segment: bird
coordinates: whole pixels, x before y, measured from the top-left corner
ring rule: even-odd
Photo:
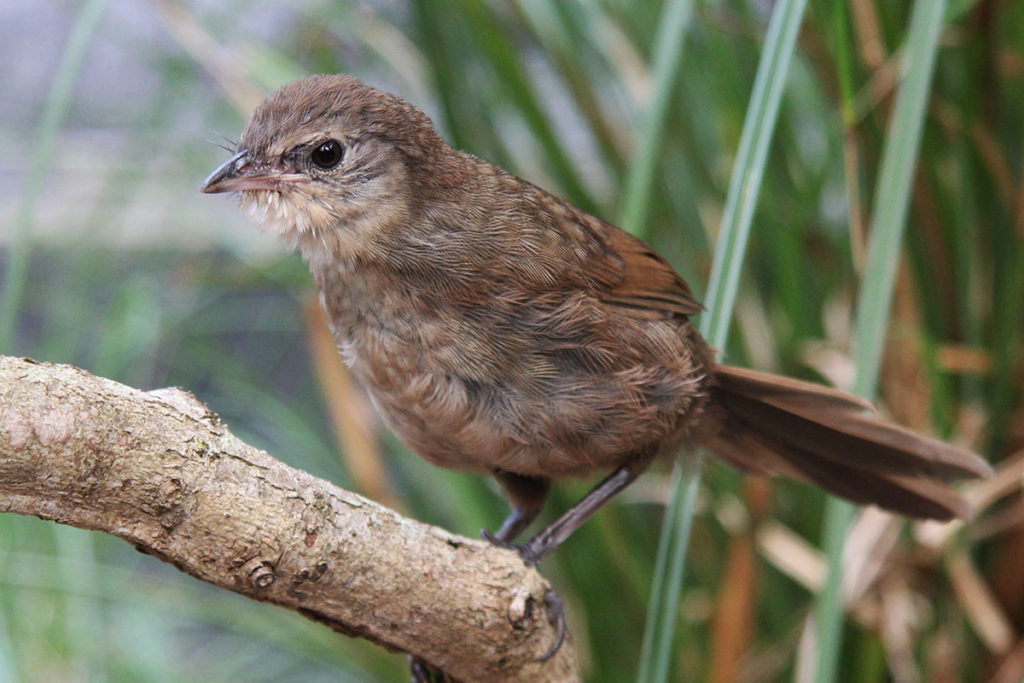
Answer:
[[[655,462],[687,448],[700,447],[741,471],[803,480],[857,504],[871,504],[913,518],[947,520],[972,513],[951,482],[992,473],[979,455],[877,418],[869,401],[829,386],[723,364],[690,320],[704,309],[668,261],[640,239],[483,159],[449,146],[422,111],[396,95],[368,86],[350,75],[308,75],[282,86],[255,109],[232,156],[203,181],[203,193],[237,193],[243,211],[301,255],[310,269],[340,353],[388,426],[415,453],[437,466],[495,476],[512,509],[497,531],[482,533],[492,543],[516,549],[527,564],[540,562],[602,506]],[[590,492],[524,543],[515,543],[540,514],[554,480],[606,474]]]

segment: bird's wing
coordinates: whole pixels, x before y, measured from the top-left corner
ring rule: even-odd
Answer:
[[[688,284],[677,274],[669,263],[644,242],[612,226],[608,226],[603,236],[610,258],[617,258],[622,264],[617,282],[610,282],[608,289],[601,293],[601,299],[609,304],[621,307],[636,317],[651,318],[663,318],[692,315],[702,311],[702,306],[694,297]]]

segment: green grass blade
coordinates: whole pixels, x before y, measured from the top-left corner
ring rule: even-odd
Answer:
[[[553,176],[560,184],[572,202],[588,212],[600,213],[599,206],[587,188],[582,174],[568,154],[548,114],[541,105],[536,86],[513,42],[514,38],[509,27],[502,24],[500,17],[484,3],[469,0],[461,3],[461,8],[475,29],[472,36],[481,52],[490,62],[501,88],[507,93],[509,103],[516,108],[538,142]]]
[[[672,644],[681,591],[686,550],[688,546],[703,461],[703,457],[696,455],[682,460],[673,472],[671,489],[676,497],[666,510],[660,535],[655,574],[653,578],[651,602],[647,614],[637,680],[643,682],[663,681],[668,680],[673,651]]]
[[[713,347],[721,349],[725,347],[733,308],[738,290],[741,269],[768,151],[799,27],[807,4],[805,0],[791,0],[777,5],[773,13],[748,110],[721,223],[705,305],[708,311],[701,321],[701,331]]]
[[[65,116],[75,80],[85,52],[105,7],[105,0],[90,0],[81,7],[56,72],[36,136],[37,143],[27,176],[15,223],[8,264],[3,285],[3,302],[0,306],[0,348],[6,353],[13,353],[14,327],[18,316],[27,275],[29,252],[29,239],[36,203],[43,186],[45,173],[54,156],[52,152],[59,127]]]
[[[598,146],[601,158],[608,172],[618,182],[622,180],[625,164],[625,153],[620,147],[618,128],[609,116],[609,112],[600,99],[601,71],[588,62],[592,48],[586,19],[580,5],[560,2],[520,0],[516,4],[516,8],[564,81],[570,96]]]
[[[945,10],[945,0],[921,0],[914,5],[904,62],[904,78],[897,95],[885,143],[874,203],[874,212],[864,274],[858,295],[858,312],[854,330],[853,354],[857,370],[854,392],[870,399],[875,395],[901,244],[911,193],[913,176]],[[846,532],[854,510],[850,504],[834,499],[829,501],[826,515],[824,543],[830,570],[816,610],[818,640],[815,680],[821,683],[835,680],[842,629],[841,556]]]
[[[644,234],[654,185],[655,169],[663,147],[663,137],[671,96],[681,71],[684,41],[692,16],[693,0],[671,0],[663,10],[655,43],[653,72],[654,87],[640,137],[639,149],[628,168],[620,227],[634,234]]]
[[[707,299],[708,312],[702,320],[701,329],[713,347],[724,348],[739,281],[739,277],[769,147],[796,39],[806,6],[806,0],[781,0],[773,11],[749,106],[746,115],[737,158],[730,184],[713,264]],[[682,580],[702,460],[701,455],[693,455],[676,466],[684,468],[682,474],[674,478],[676,482],[666,514],[666,524],[675,527],[662,534],[662,543],[668,547],[660,547],[643,648],[638,680],[644,683],[666,680],[673,654],[672,642],[678,608],[678,596]]]

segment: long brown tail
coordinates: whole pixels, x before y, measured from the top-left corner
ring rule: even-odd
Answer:
[[[861,504],[873,504],[912,517],[947,520],[956,516],[969,517],[972,511],[960,495],[947,484],[953,480],[992,474],[989,465],[977,455],[865,414],[872,404],[854,395],[815,384],[729,366],[717,366],[712,396],[718,429],[702,438],[705,445],[740,470],[781,475],[809,481],[836,495]]]

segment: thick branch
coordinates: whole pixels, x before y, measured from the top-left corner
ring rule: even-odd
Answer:
[[[401,517],[387,508],[285,465],[234,437],[212,412],[186,392],[176,389],[142,392],[68,366],[0,356],[0,509],[114,534],[202,580],[256,599],[288,607],[346,634],[368,638],[388,648],[409,652],[460,680],[576,680],[579,676],[571,641],[567,641],[554,658],[542,664],[535,661],[557,637],[543,605],[548,585],[537,572],[524,566],[516,554]]]

